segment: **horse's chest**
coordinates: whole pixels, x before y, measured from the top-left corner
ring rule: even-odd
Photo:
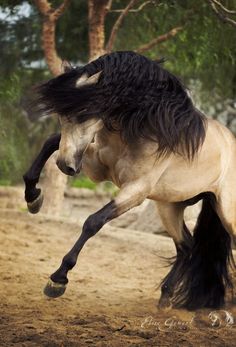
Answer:
[[[99,149],[98,154],[99,159],[102,164],[107,168],[109,178],[113,183],[119,187],[120,187],[123,181],[123,175],[127,172],[128,162],[128,161],[124,159],[125,158],[114,151],[109,147],[110,148],[107,147]]]

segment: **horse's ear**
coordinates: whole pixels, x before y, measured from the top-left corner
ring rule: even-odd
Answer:
[[[88,76],[86,73],[81,76],[76,82],[76,87],[78,87],[78,88],[83,86],[88,85],[96,84],[98,81],[102,71],[99,71],[99,72],[89,77]]]
[[[65,73],[70,71],[74,68],[73,67],[68,61],[64,60],[63,59],[61,66],[62,73]]]

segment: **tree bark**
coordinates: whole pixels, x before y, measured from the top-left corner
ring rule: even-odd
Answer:
[[[64,12],[71,0],[64,0],[61,5],[57,8],[53,8],[48,0],[35,0],[36,5],[38,8],[43,18],[42,41],[42,46],[44,53],[45,59],[50,70],[54,76],[56,76],[62,73],[62,59],[58,56],[56,48],[56,40],[55,35],[56,25],[57,21]]]
[[[49,68],[49,69],[54,76],[61,74],[62,66],[62,61],[58,56],[56,51],[55,42],[55,32],[56,22],[49,19],[51,17],[49,17],[44,20],[43,24],[42,39],[42,45],[45,57],[46,62]]]
[[[88,0],[88,9],[89,31],[89,59],[92,60],[97,58],[105,53],[105,18],[110,8],[112,1],[108,0]]]
[[[44,202],[41,211],[43,213],[57,216],[61,214],[64,197],[64,193],[66,188],[67,182],[67,176],[60,172],[56,165],[57,153],[56,151],[49,159],[45,166],[45,175],[42,183],[44,195]]]

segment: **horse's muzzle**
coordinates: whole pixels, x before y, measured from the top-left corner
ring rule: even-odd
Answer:
[[[73,176],[79,173],[81,169],[82,164],[81,161],[78,163],[67,165],[65,161],[63,160],[57,160],[56,165],[57,163],[58,168],[65,174],[71,176]]]

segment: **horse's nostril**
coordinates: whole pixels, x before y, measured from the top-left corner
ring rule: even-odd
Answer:
[[[67,175],[74,176],[76,173],[76,169],[72,167],[74,166],[72,165],[67,165],[65,161],[63,160],[57,160],[56,165],[57,163],[58,168],[65,174]]]
[[[70,174],[72,176],[76,174],[76,173],[75,169],[69,166],[67,166],[67,171],[69,176]]]

